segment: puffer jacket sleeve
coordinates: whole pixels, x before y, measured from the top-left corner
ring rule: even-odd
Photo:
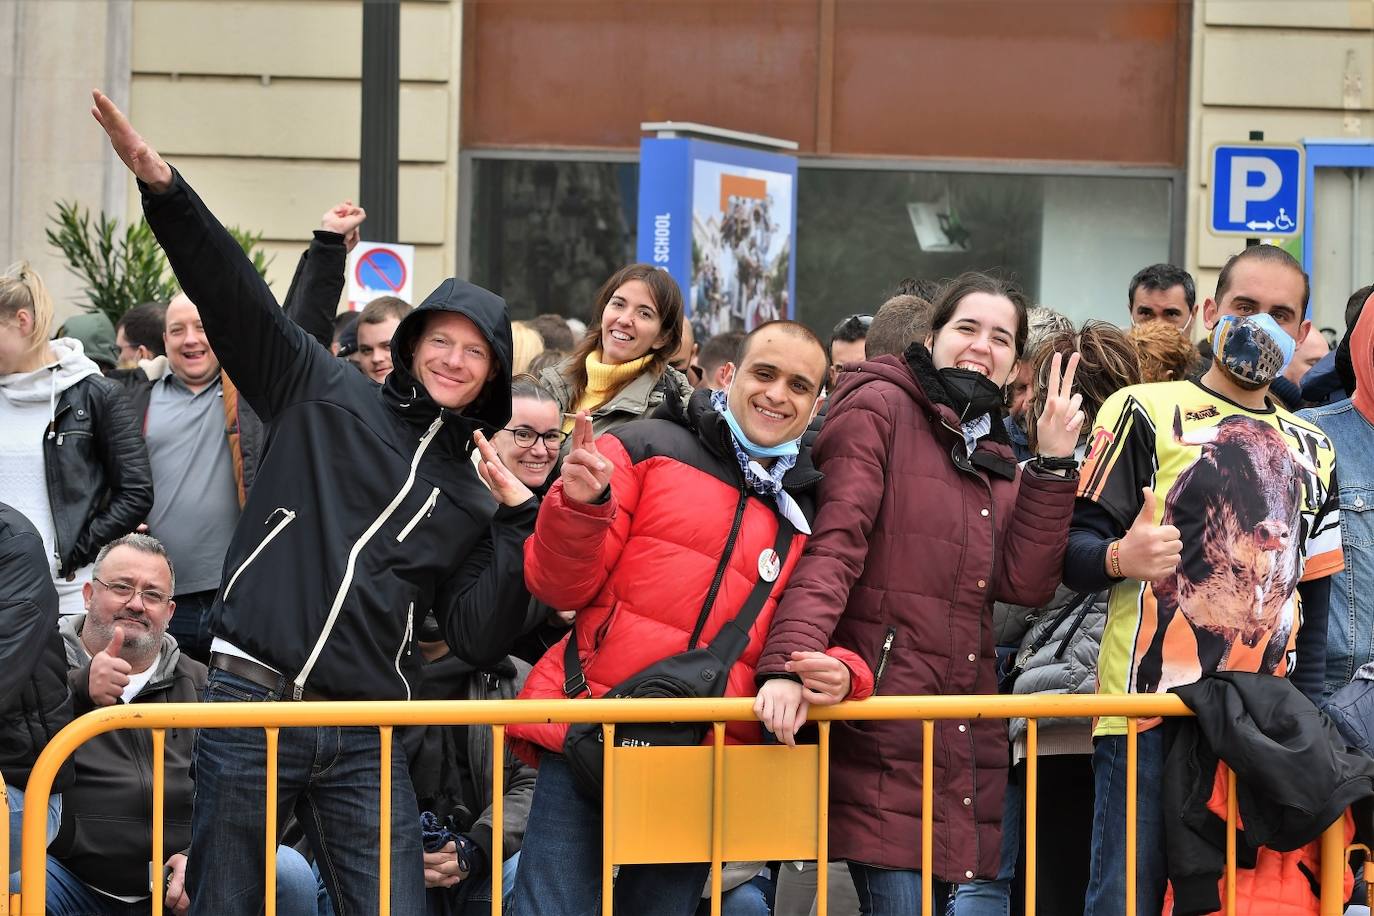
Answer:
[[[562,480],[556,482],[541,505],[533,534],[525,544],[525,567],[526,585],[533,596],[552,607],[568,610],[579,610],[588,606],[602,590],[627,540],[640,492],[639,472],[621,443],[612,435],[603,435],[595,441],[600,454],[614,465],[608,499],[599,504],[584,504],[565,498]]]
[[[868,386],[852,394],[828,414],[812,455],[824,476],[819,485],[817,516],[803,554],[792,575],[774,616],[757,670],[758,679],[786,675],[785,665],[793,651],[825,651],[848,601],[850,590],[865,568],[869,538],[884,497],[886,456],[892,429],[891,411],[878,386]]]
[[[127,394],[120,386],[107,380],[92,378],[82,383],[100,385],[99,394],[91,402],[101,407],[92,413],[96,426],[94,444],[102,464],[107,494],[103,508],[96,511],[79,535],[64,566],[68,572],[92,562],[102,546],[119,537],[135,530],[146,518],[153,505],[153,485],[149,458],[138,420],[133,413]]]
[[[1034,607],[1042,606],[1051,600],[1060,581],[1078,481],[1076,477],[1061,477],[1050,474],[1043,475],[1028,467],[1020,475],[1016,502],[1002,547],[1002,574],[997,579],[994,600]]]
[[[46,637],[57,627],[58,597],[49,573],[41,537],[31,525],[26,529],[4,524],[0,529],[0,711],[14,707],[16,695],[29,684],[36,666],[42,661]],[[22,516],[6,507],[6,519]]]

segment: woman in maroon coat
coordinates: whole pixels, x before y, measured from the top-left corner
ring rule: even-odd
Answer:
[[[813,454],[823,474],[815,529],[778,608],[757,671],[762,687],[755,710],[777,735],[789,744],[814,697],[789,675],[793,653],[842,645],[863,656],[877,676],[876,694],[993,694],[998,691],[990,608],[995,600],[1037,607],[1050,599],[1060,577],[1075,494],[1074,449],[1083,420],[1078,395],[1070,395],[1078,355],[1072,356],[1061,380],[1059,356],[1052,363],[1046,407],[1037,422],[1039,454],[1024,471],[1017,468],[1001,423],[1002,388],[1014,377],[1027,332],[1025,300],[1017,289],[984,274],[966,274],[951,282],[935,305],[931,336],[899,356],[880,356],[841,376]],[[837,722],[832,733],[830,843],[831,857],[848,860],[864,914],[912,913],[921,901],[922,728],[910,720]],[[997,874],[1008,751],[1004,721],[943,720],[936,724],[934,807],[933,877],[941,898],[952,884]]]

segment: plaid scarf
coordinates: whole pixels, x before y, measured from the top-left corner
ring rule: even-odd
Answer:
[[[747,453],[732,432],[729,438],[747,485],[760,495],[772,495],[776,496],[782,492],[784,475],[797,463],[797,455],[789,455],[776,458],[770,468],[766,468]],[[723,416],[728,412],[727,395],[725,391],[714,391],[711,396],[711,403],[716,412]]]

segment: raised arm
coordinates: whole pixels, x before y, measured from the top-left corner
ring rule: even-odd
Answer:
[[[267,421],[293,400],[326,394],[339,375],[330,354],[283,314],[267,286],[241,248],[189,186],[137,132],[112,101],[97,91],[92,113],[105,130],[116,153],[140,182],[145,215],[185,293],[195,302],[210,341],[225,370],[259,415]]]
[[[346,200],[325,212],[308,248],[301,256],[283,304],[286,315],[327,349],[331,349],[334,331],[334,319],[344,287],[347,257],[359,239],[359,227],[366,217],[365,210]]]

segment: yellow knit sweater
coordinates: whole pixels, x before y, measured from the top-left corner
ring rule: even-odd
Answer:
[[[631,381],[647,368],[653,357],[652,353],[638,359],[618,365],[603,363],[600,358],[601,353],[598,349],[586,357],[585,366],[588,381],[581,398],[571,412],[591,411],[607,402],[613,392]],[[563,432],[570,432],[573,427],[573,417],[564,417]]]

